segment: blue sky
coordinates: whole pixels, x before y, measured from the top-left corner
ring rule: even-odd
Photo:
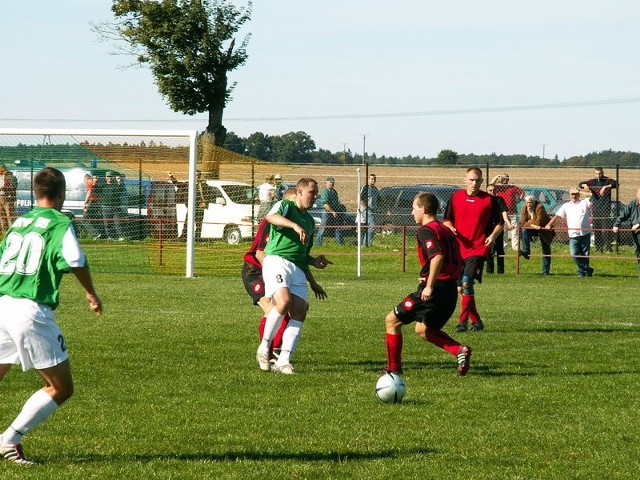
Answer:
[[[442,148],[464,153],[524,154],[566,157],[607,149],[640,151],[638,124],[640,109],[640,2],[636,0],[519,0],[409,0],[398,2],[375,0],[254,0],[253,16],[242,34],[251,32],[248,64],[230,74],[230,80],[239,82],[225,113],[225,127],[243,137],[257,131],[277,135],[300,130],[309,133],[319,148],[400,156],[435,156]],[[109,0],[31,0],[0,3],[0,52],[3,59],[0,77],[0,128],[71,128],[204,129],[207,115],[187,116],[172,112],[158,93],[148,69],[124,68],[132,59],[112,54],[114,46],[99,42],[89,25],[112,19]]]

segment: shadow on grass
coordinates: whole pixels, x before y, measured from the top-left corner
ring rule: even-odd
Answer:
[[[383,450],[363,452],[353,451],[307,452],[269,452],[245,451],[180,453],[134,454],[107,454],[103,455],[93,454],[80,456],[71,461],[75,464],[88,463],[139,462],[152,462],[159,461],[163,462],[171,460],[186,461],[230,462],[241,461],[292,461],[315,462],[329,462],[342,463],[354,461],[373,460],[387,458],[398,458],[406,456],[442,453],[435,449],[429,448],[415,448],[404,450]],[[49,461],[69,461],[69,457],[55,459],[53,458]]]
[[[346,366],[351,366],[360,368],[366,373],[371,373],[379,376],[385,366],[385,359],[375,360],[377,361],[368,360],[348,362],[341,362],[324,366],[324,368],[317,368],[320,370],[334,371],[339,370],[344,371]],[[456,363],[452,356],[452,361],[436,361],[432,362],[424,361],[403,361],[404,371],[434,370],[432,369],[456,371]]]
[[[537,328],[526,330],[527,332],[540,333],[621,333],[640,332],[640,327],[633,326],[612,327],[596,327],[598,326],[579,328],[567,327],[545,328]]]

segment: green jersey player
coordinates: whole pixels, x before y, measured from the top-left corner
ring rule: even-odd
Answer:
[[[270,298],[275,306],[267,313],[263,337],[258,349],[256,358],[260,368],[265,371],[271,370],[287,374],[294,374],[290,359],[299,341],[302,327],[307,311],[307,281],[318,299],[323,299],[327,297],[326,293],[313,277],[308,267],[324,268],[331,262],[321,255],[316,258],[310,257],[309,252],[312,244],[315,221],[307,211],[313,204],[318,194],[317,181],[304,177],[297,183],[295,201],[283,200],[278,208],[271,211],[265,218],[271,225],[269,240],[265,249],[265,256],[263,262],[263,276],[265,287],[265,297]],[[269,349],[273,337],[286,313],[291,316],[283,335],[280,356],[272,366],[269,361]]]
[[[102,312],[102,304],[95,291],[86,259],[78,243],[74,229],[69,218],[59,212],[65,200],[65,178],[59,170],[45,167],[34,176],[34,191],[38,206],[15,221],[0,244],[0,365],[0,381],[13,364],[19,364],[25,372],[34,367],[46,385],[29,398],[18,415],[0,437],[0,455],[10,461],[21,464],[34,464],[26,459],[21,444],[22,437],[45,420],[65,401],[73,395],[73,383],[65,339],[55,321],[53,312],[59,303],[59,285],[64,273],[72,271],[85,290],[90,309],[100,316]]]

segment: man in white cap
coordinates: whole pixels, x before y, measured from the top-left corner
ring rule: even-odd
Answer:
[[[570,195],[570,201],[563,204],[546,226],[545,229],[551,229],[556,221],[560,218],[565,219],[567,224],[568,229],[570,253],[574,260],[578,269],[577,273],[578,277],[592,277],[594,270],[589,264],[591,225],[590,221],[591,213],[591,206],[589,198],[580,199],[581,192],[588,196],[589,192],[582,192],[576,188],[572,187],[569,191]]]

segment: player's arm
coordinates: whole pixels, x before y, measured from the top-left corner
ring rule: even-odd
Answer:
[[[433,289],[435,285],[437,277],[441,269],[442,265],[444,261],[444,256],[441,254],[437,254],[430,258],[429,271],[429,275],[425,282],[425,286],[421,293],[421,299],[426,301],[433,297]]]
[[[305,272],[306,279],[309,283],[310,287],[318,299],[323,300],[327,298],[328,296],[324,290],[315,280],[311,272],[308,268]]]
[[[457,234],[457,230],[454,226],[454,215],[453,211],[452,200],[450,200],[447,205],[445,212],[443,222],[441,222],[455,234]]]
[[[309,255],[307,258],[308,264],[315,267],[319,269],[323,269],[330,264],[334,264],[323,255],[319,255],[318,257],[313,257]]]
[[[285,216],[279,213],[274,213],[272,214],[268,214],[265,218],[269,223],[277,227],[291,228],[299,235],[301,242],[305,242],[307,238],[307,233],[301,226],[289,219]]]
[[[102,303],[95,290],[90,272],[87,267],[73,267],[70,269],[84,289],[86,294],[86,298],[92,311],[99,317],[102,313]]]

